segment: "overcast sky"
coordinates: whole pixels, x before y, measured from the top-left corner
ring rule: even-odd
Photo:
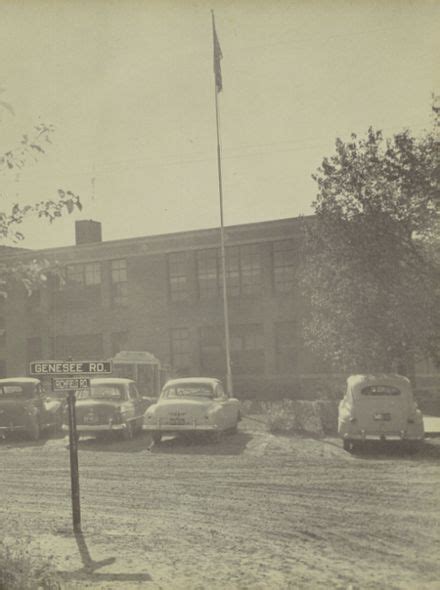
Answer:
[[[1,112],[2,152],[10,148],[39,121],[55,124],[57,133],[47,155],[35,164],[29,164],[20,176],[2,174],[0,189],[9,199],[34,200],[54,196],[59,186],[80,194],[85,210],[51,226],[40,221],[25,225],[25,247],[40,248],[68,245],[74,243],[74,218],[101,220],[105,240],[217,226],[219,222],[211,22],[210,8],[214,8],[222,53],[223,90],[220,100],[225,216],[227,225],[309,214],[316,190],[311,175],[325,155],[333,153],[335,137],[347,138],[352,131],[363,135],[370,124],[389,135],[407,126],[418,133],[430,125],[431,92],[440,90],[440,1],[371,1],[219,0],[211,2],[154,0],[86,1],[1,0],[0,51],[2,56],[1,99],[13,104],[15,115]]]

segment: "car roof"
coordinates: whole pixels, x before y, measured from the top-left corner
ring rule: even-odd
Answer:
[[[6,378],[0,379],[0,384],[17,383],[32,383],[36,384],[40,383],[40,380],[36,378],[28,377],[14,377],[16,378],[10,377],[12,378]]]
[[[90,381],[91,385],[111,384],[120,385],[126,385],[135,382],[131,379],[123,378],[103,377],[101,378],[91,378]]]
[[[206,384],[215,385],[221,383],[220,379],[215,378],[203,377],[193,377],[195,378],[188,377],[180,378],[172,379],[166,382],[165,386],[168,386],[178,384],[186,384],[190,383],[199,384]]]
[[[363,374],[351,375],[347,380],[347,386],[354,388],[363,385],[373,385],[377,384],[388,385],[398,385],[401,387],[410,387],[410,382],[407,377],[397,374],[377,373],[379,374]]]

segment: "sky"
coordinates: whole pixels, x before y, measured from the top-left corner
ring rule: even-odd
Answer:
[[[408,127],[418,135],[430,126],[431,95],[440,87],[440,0],[395,1],[289,0],[214,0],[210,2],[186,0],[0,0],[1,99],[13,106],[14,115],[2,108],[0,150],[5,153],[39,122],[54,124],[56,130],[46,154],[36,162],[29,162],[19,175],[2,172],[0,190],[4,208],[14,202],[28,203],[55,196],[59,187],[80,195],[84,209],[53,224],[33,219],[22,226],[26,237],[20,246],[40,249],[74,244],[74,219],[94,219],[102,223],[104,241],[218,226],[219,215],[211,12],[215,10],[216,26],[222,52],[223,90],[219,96],[225,224],[238,224],[310,214],[317,187],[311,176],[325,156],[333,154],[336,136],[346,140],[352,132],[364,135],[370,125],[389,135]]]

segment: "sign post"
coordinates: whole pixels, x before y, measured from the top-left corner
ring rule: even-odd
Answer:
[[[40,361],[30,363],[30,374],[37,376],[52,375],[52,391],[67,391],[67,400],[69,424],[69,441],[71,484],[72,516],[73,522],[73,529],[75,533],[81,533],[81,517],[78,456],[78,438],[76,424],[76,412],[75,408],[76,400],[75,391],[90,387],[90,375],[98,375],[112,373],[112,363],[105,361],[70,361]]]
[[[79,478],[78,455],[78,437],[76,427],[76,416],[75,405],[76,401],[75,394],[75,390],[69,390],[67,398],[69,421],[69,442],[70,460],[71,482],[71,492],[72,508],[73,528],[74,532],[81,532],[81,520],[80,499]]]

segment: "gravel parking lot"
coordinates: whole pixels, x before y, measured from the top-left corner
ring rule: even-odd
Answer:
[[[340,440],[274,436],[266,432],[261,422],[245,418],[237,435],[228,436],[218,444],[167,439],[149,451],[149,438],[145,435],[128,442],[81,440],[79,453],[83,535],[75,538],[71,532],[69,456],[64,437],[32,443],[16,440],[0,442],[0,510],[3,536],[8,540],[27,538],[31,551],[50,556],[63,578],[65,588],[237,589],[403,588],[440,589],[440,439],[429,439],[417,454],[409,454],[399,447],[372,446],[354,457],[342,450]]]

